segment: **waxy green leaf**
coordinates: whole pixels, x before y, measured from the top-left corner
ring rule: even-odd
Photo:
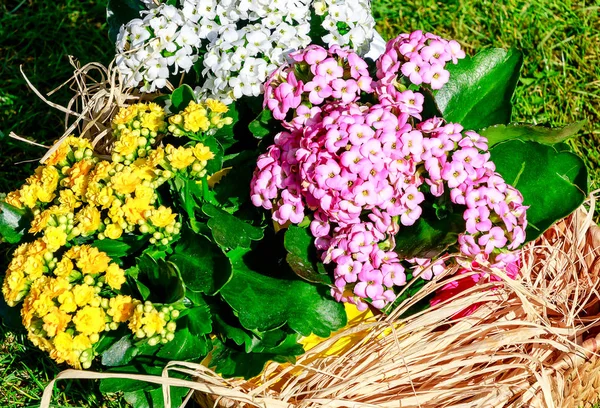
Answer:
[[[511,98],[515,89],[523,59],[521,53],[514,49],[488,49],[480,52],[473,57],[467,57],[456,64],[447,64],[446,68],[450,74],[449,82],[439,90],[435,92],[435,100],[437,107],[447,121],[459,123],[466,129],[478,130],[492,125],[510,123],[512,109]]]
[[[259,114],[257,118],[252,121],[248,126],[248,128],[255,138],[260,139],[270,134],[274,134],[279,122],[274,119],[270,110],[268,109],[263,109],[263,111]]]
[[[229,280],[232,274],[232,269],[230,261],[219,247],[207,238],[201,235],[186,231],[178,243],[173,254],[168,260],[178,265],[181,275],[186,287],[190,290],[205,293],[211,295],[216,294]]]
[[[177,266],[172,262],[168,262],[162,259],[157,260],[146,254],[138,258],[137,267],[139,271],[137,277],[141,283],[150,289],[148,299],[154,303],[174,303],[183,299],[185,292],[185,288]]]
[[[209,217],[208,226],[211,229],[214,240],[220,245],[226,248],[233,248],[240,247],[249,248],[252,241],[260,240],[263,236],[263,231],[259,228],[251,225],[241,220],[235,216],[226,212],[211,204],[206,204],[202,206],[202,211]]]
[[[314,285],[303,280],[281,279],[263,275],[249,268],[244,261],[245,252],[239,249],[230,252],[234,270],[231,280],[221,290],[221,294],[226,302],[234,309],[243,327],[250,330],[267,331],[281,327],[287,323],[291,329],[305,336],[314,333],[322,337],[327,337],[332,332],[346,325],[346,315],[343,305],[335,301],[330,295],[327,287]]]
[[[274,361],[282,363],[290,362],[291,363],[295,362],[294,356],[302,354],[304,351],[301,346],[297,343],[294,336],[289,336],[279,347],[271,352],[260,353],[248,352],[230,346],[218,341],[215,346],[209,366],[214,367],[216,372],[226,377],[241,377],[248,379],[260,374],[268,361]]]
[[[31,221],[31,212],[26,209],[19,209],[1,200],[0,201],[0,237],[10,244],[18,243],[27,231]]]
[[[562,142],[578,133],[585,125],[585,121],[581,121],[557,128],[525,124],[511,124],[507,125],[501,124],[488,127],[479,131],[479,134],[487,138],[489,148],[504,141],[515,139],[525,141],[533,141],[545,144],[553,144]]]
[[[440,220],[432,217],[420,217],[415,224],[411,226],[401,226],[399,233],[395,237],[396,242],[395,251],[403,258],[412,258],[416,257],[425,258],[433,258],[446,251],[448,248],[456,243],[459,233],[465,231],[465,222],[460,214],[451,213],[445,218]]]
[[[171,95],[171,105],[170,110],[175,114],[180,112],[184,110],[188,106],[190,102],[195,101],[195,95],[193,90],[188,84],[184,84],[174,90]]]
[[[314,244],[314,239],[307,228],[302,228],[291,224],[285,232],[284,242],[284,246],[289,253],[286,258],[287,263],[296,274],[302,278],[310,282],[331,285],[333,284],[331,276],[327,272],[321,262],[318,262],[316,251]]]
[[[526,240],[531,241],[538,237],[555,222],[567,216],[580,206],[587,196],[588,192],[587,170],[583,161],[573,153],[564,150],[562,145],[551,146],[529,141],[512,140],[498,144],[490,149],[491,159],[496,164],[496,171],[501,174],[506,182],[519,190],[523,196],[523,204],[529,207],[527,214],[528,225]]]
[[[125,335],[115,342],[106,350],[101,355],[101,363],[105,366],[122,366],[128,364],[136,356],[136,349],[131,340],[132,335]]]
[[[176,330],[174,339],[162,346],[156,355],[156,357],[171,360],[185,361],[188,360],[199,360],[207,355],[211,347],[210,340],[205,336],[198,336],[191,333],[188,327],[184,327]]]

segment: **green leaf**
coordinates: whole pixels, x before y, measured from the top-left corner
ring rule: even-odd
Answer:
[[[214,190],[217,201],[224,207],[228,207],[233,212],[237,211],[243,203],[250,201],[250,184],[253,172],[256,166],[256,160],[258,156],[258,152],[253,150],[246,150],[225,162],[225,165],[232,168],[227,175],[222,178],[219,183],[214,186]]]
[[[136,355],[136,348],[131,341],[131,335],[126,335],[114,343],[101,354],[101,363],[105,366],[120,366],[128,364]]]
[[[176,114],[184,110],[188,106],[190,102],[195,101],[195,95],[193,90],[188,84],[183,84],[172,92],[171,97],[171,106],[169,109],[175,114]]]
[[[108,0],[107,11],[107,22],[109,29],[108,35],[111,42],[115,43],[121,26],[136,18],[140,18],[140,11],[145,9],[144,4],[138,0]]]
[[[142,236],[130,236],[126,235],[117,240],[106,239],[100,240],[95,240],[91,242],[91,245],[95,247],[99,250],[105,253],[114,260],[130,255],[142,248],[146,244],[148,240]]]
[[[27,231],[31,221],[31,212],[26,209],[19,209],[1,200],[0,201],[0,237],[10,244],[18,243]]]
[[[263,110],[256,119],[253,120],[248,126],[248,128],[255,138],[260,139],[266,136],[275,132],[277,128],[278,122],[274,119],[270,110],[268,109],[263,109]]]
[[[238,247],[249,248],[252,241],[260,240],[263,236],[263,232],[260,228],[253,226],[226,212],[209,203],[202,206],[202,211],[209,217],[208,226],[211,229],[214,240],[220,245],[226,248],[234,248]]]
[[[208,334],[212,331],[212,317],[211,312],[207,304],[202,305],[204,306],[198,306],[187,310],[187,312],[185,316],[187,320],[187,325],[191,334],[195,336],[200,336]]]
[[[242,250],[230,251],[234,268],[233,276],[228,284],[221,289],[221,294],[225,300],[236,312],[243,327],[250,330],[266,331],[278,328],[287,323],[291,329],[305,336],[314,333],[321,337],[328,337],[331,332],[343,327],[346,323],[346,314],[343,305],[335,301],[329,294],[329,289],[324,286],[317,286],[302,280],[280,279],[263,275],[249,268],[244,261],[244,255]]]
[[[314,244],[314,239],[307,228],[301,228],[291,224],[285,232],[284,245],[288,253],[286,260],[293,271],[302,278],[310,282],[331,285],[333,284],[331,277],[326,271],[322,263],[318,261]]]
[[[124,393],[124,399],[135,408],[165,408],[162,387],[154,385],[153,389],[147,390],[142,390]],[[170,387],[170,391],[172,406],[176,407],[181,405],[182,401],[190,390],[186,388],[178,387]]]
[[[486,49],[472,57],[467,57],[459,61],[457,65],[449,64],[446,67],[450,74],[449,82],[442,88],[435,93],[435,101],[443,116],[447,121],[459,123],[466,129],[479,129],[497,124],[505,124],[510,121],[512,109],[511,98],[518,80],[523,58],[521,53],[514,49],[507,50],[499,49]]]
[[[230,261],[219,247],[204,236],[194,234],[186,230],[175,249],[175,253],[170,257],[170,261],[178,265],[181,275],[186,287],[190,290],[205,293],[209,295],[215,295],[229,280],[232,274],[232,269]]]
[[[581,121],[557,128],[534,125],[524,124],[511,124],[507,125],[501,124],[488,127],[479,131],[480,135],[486,137],[488,141],[488,146],[491,147],[499,143],[504,141],[516,139],[524,141],[533,141],[545,144],[553,144],[564,141],[569,138],[577,134],[585,125],[585,121]]]
[[[231,103],[233,104],[228,105],[229,111],[222,116],[232,118],[232,124],[224,126],[220,129],[217,130],[213,136],[217,139],[222,146],[225,151],[235,143],[234,127],[235,127],[239,120],[239,114],[236,103]]]
[[[523,204],[529,207],[527,214],[528,223],[526,240],[531,241],[538,237],[555,222],[567,216],[580,206],[588,195],[587,172],[584,162],[576,155],[563,149],[563,145],[551,146],[529,141],[512,140],[498,144],[490,149],[491,159],[496,164],[496,171],[501,174],[506,182],[519,190],[522,194],[524,199]]]
[[[226,377],[243,377],[246,379],[252,378],[261,373],[265,365],[269,361],[276,361],[281,363],[290,362],[295,362],[295,357],[287,355],[281,355],[277,353],[248,353],[243,350],[239,350],[217,341],[209,365],[215,368],[216,372]],[[298,350],[298,355],[303,352],[302,347]]]
[[[129,392],[152,389],[157,387],[157,385],[142,381],[114,378],[100,380],[100,391],[103,393]],[[107,372],[120,373],[142,374],[157,375],[161,375],[163,368],[157,365],[137,364],[132,364],[125,366],[108,369]]]
[[[223,165],[224,150],[220,143],[214,137],[210,136],[203,140],[202,143],[209,148],[214,155],[214,157],[207,162],[206,168],[207,174],[211,175],[222,169]]]
[[[162,259],[157,260],[146,254],[137,259],[137,266],[139,269],[138,280],[150,290],[150,294],[148,298],[154,303],[174,303],[183,299],[185,293],[185,289],[178,268],[173,262],[169,262]]]
[[[156,357],[171,360],[177,360],[181,361],[192,360],[198,360],[206,356],[210,348],[210,341],[204,336],[198,336],[191,334],[187,326],[176,330],[174,339],[162,346],[156,355]]]
[[[395,237],[396,245],[394,251],[404,258],[433,258],[444,252],[451,246],[457,242],[458,234],[465,231],[466,226],[462,215],[453,213],[448,214],[446,218],[440,220],[432,217],[420,217],[415,224],[411,226],[401,226],[399,233]]]

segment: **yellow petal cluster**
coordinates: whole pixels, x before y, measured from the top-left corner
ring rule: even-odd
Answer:
[[[198,103],[191,101],[187,107],[180,113],[169,118],[169,131],[175,136],[181,136],[191,133],[199,133],[210,134],[226,125],[232,124],[233,119],[230,117],[223,117],[223,114],[228,113],[228,107],[221,102],[213,99],[207,99]]]

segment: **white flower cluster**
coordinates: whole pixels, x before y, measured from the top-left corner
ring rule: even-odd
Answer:
[[[170,6],[164,3],[157,6],[152,0],[141,0],[151,9],[142,12],[141,18],[132,20],[121,28],[117,41],[117,64],[128,86],[141,86],[142,91],[151,92],[166,87],[169,76],[189,71],[200,58],[202,63],[200,67],[204,82],[195,90],[200,96],[215,98],[227,103],[244,96],[258,96],[263,90],[263,84],[271,73],[284,61],[287,54],[310,44],[311,13],[322,19],[323,41],[328,45],[348,45],[362,54],[367,51],[374,35],[374,23],[368,0],[226,0],[181,0],[181,7]]]

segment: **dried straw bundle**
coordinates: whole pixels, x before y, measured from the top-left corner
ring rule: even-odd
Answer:
[[[506,278],[501,286],[488,284],[480,285],[424,312],[405,319],[396,319],[418,299],[404,305],[387,318],[345,329],[299,358],[295,365],[282,366],[275,363],[268,365],[261,378],[246,381],[221,379],[204,367],[196,366],[198,382],[229,387],[230,392],[198,395],[198,399],[204,407],[215,406],[318,407],[506,407],[582,407],[598,398],[600,359],[594,354],[600,346],[600,336],[595,337],[600,318],[599,305],[600,228],[593,223],[592,215],[582,208],[573,215],[557,224],[536,242],[527,246],[523,254],[522,278],[516,282]],[[336,355],[327,356],[326,352],[337,340],[347,336],[363,338]],[[474,303],[483,303],[472,316],[452,321],[455,313]],[[454,277],[449,276],[427,286],[419,295],[420,299]],[[244,402],[234,395],[244,394],[253,402]],[[489,271],[504,278],[500,271]]]

